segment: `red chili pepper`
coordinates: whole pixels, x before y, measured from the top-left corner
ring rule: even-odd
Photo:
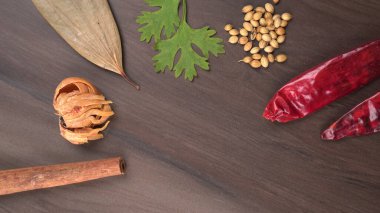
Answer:
[[[350,136],[357,136],[370,134],[375,133],[380,131],[380,92],[370,98],[361,103],[339,119],[321,134],[321,138],[325,140],[338,140],[345,137]]]
[[[278,91],[268,104],[263,114],[266,119],[273,121],[286,122],[302,118],[330,103],[342,97],[380,77],[380,40],[378,40],[336,57],[313,68],[296,77]]]

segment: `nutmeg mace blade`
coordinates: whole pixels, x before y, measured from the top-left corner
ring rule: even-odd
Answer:
[[[60,133],[65,139],[74,144],[82,144],[86,143],[90,140],[95,140],[103,138],[103,136],[100,132],[107,128],[109,123],[108,118],[114,114],[110,106],[113,101],[106,100],[104,96],[88,81],[82,78],[74,77],[63,79],[63,81],[57,86],[54,97],[53,105],[57,115],[60,117],[59,121]]]

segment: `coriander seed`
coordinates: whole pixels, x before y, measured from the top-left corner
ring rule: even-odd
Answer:
[[[259,21],[260,26],[266,26],[266,20],[263,18],[262,17]]]
[[[271,38],[269,34],[263,34],[262,36],[262,40],[264,40],[266,42],[270,42],[271,40]]]
[[[275,32],[276,31],[270,31],[269,33],[272,39],[277,39],[278,36],[277,35]]]
[[[253,59],[251,57],[247,56],[245,57],[241,60],[239,60],[239,62],[243,62],[247,64],[249,64]]]
[[[227,24],[226,26],[225,24],[224,30],[228,32],[229,31],[232,29],[232,25],[231,24]]]
[[[277,29],[276,30],[277,35],[284,35],[285,33],[285,29],[282,27],[281,27]]]
[[[251,18],[252,19],[256,21],[260,20],[260,18],[261,18],[263,13],[259,12],[256,13],[255,12]]]
[[[274,18],[274,24],[275,28],[279,28],[280,27],[282,22],[280,18],[276,18],[275,20]]]
[[[260,50],[260,48],[258,47],[253,47],[250,52],[251,54],[255,54],[259,52]]]
[[[236,29],[231,29],[229,32],[230,35],[235,36],[239,35],[239,31]]]
[[[254,9],[252,5],[247,5],[243,7],[242,10],[243,13],[247,13],[253,10]]]
[[[260,42],[262,39],[262,34],[261,33],[257,33],[256,38],[256,40]]]
[[[256,60],[260,60],[262,56],[260,56],[262,55],[257,53],[252,55],[252,59]]]
[[[266,12],[265,11],[264,18],[267,19],[272,19],[272,13]]]
[[[286,27],[288,25],[288,21],[282,20],[281,23],[280,27],[281,26],[282,27]]]
[[[281,16],[282,19],[286,21],[290,21],[292,19],[292,15],[289,13],[283,13]]]
[[[281,19],[281,16],[279,14],[275,14],[273,17],[273,20],[277,19]]]
[[[247,42],[244,46],[244,51],[248,52],[249,51],[251,50],[253,44],[250,40],[250,42]]]
[[[259,32],[263,34],[265,34],[269,33],[268,29],[264,27],[260,28],[260,31]]]
[[[253,27],[251,23],[247,22],[244,22],[243,25],[243,27],[246,31],[251,32],[253,31]]]
[[[276,56],[276,61],[280,63],[284,63],[287,59],[287,56],[284,54],[280,54]]]
[[[265,7],[258,7],[254,10],[257,12],[264,13],[267,11],[263,8]]]
[[[238,42],[240,43],[238,44],[246,45],[244,44],[248,43],[248,38],[246,37],[240,37]]]
[[[279,49],[279,45],[277,41],[273,39],[273,40],[270,41],[270,46],[277,49],[278,47]]]
[[[251,23],[253,27],[258,27],[259,26],[259,22],[252,19],[251,21],[250,19],[250,23]]]
[[[280,35],[282,36],[278,36],[277,41],[280,45],[281,44],[284,43],[286,36],[284,35]]]
[[[272,54],[268,54],[268,60],[271,64],[272,63],[275,61],[274,55]]]
[[[266,56],[262,56],[260,60],[261,66],[264,66],[262,67],[267,68],[269,66],[269,62]]]
[[[256,60],[253,60],[250,64],[252,68],[257,68],[261,67],[261,65],[260,61]]]
[[[246,13],[244,17],[245,22],[246,21],[250,21],[252,18],[254,14],[252,10],[251,12]]]
[[[272,4],[268,3],[266,3],[265,6],[265,10],[270,13],[274,13],[274,8]]]
[[[275,50],[274,49],[272,46],[268,46],[264,48],[264,51],[267,53],[271,53]]]
[[[238,36],[231,36],[228,41],[228,42],[232,44],[236,44],[237,43],[239,39]]]
[[[264,49],[267,45],[267,42],[263,40],[262,39],[259,43],[259,45],[260,49]]]
[[[245,28],[242,28],[242,30],[241,28],[239,32],[241,36],[248,36],[248,32]]]

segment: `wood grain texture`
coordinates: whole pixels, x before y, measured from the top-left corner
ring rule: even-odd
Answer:
[[[47,164],[89,160],[120,155],[127,159],[128,175],[74,185],[0,197],[0,212],[227,212],[379,212],[380,186],[380,135],[348,139],[338,143],[327,143],[319,139],[320,131],[357,104],[374,94],[380,87],[379,80],[304,119],[287,124],[270,123],[261,117],[263,109],[276,90],[293,77],[310,67],[369,41],[380,38],[380,2],[376,0],[361,1],[357,0],[283,0],[276,9],[294,14],[294,19],[288,28],[288,39],[281,49],[289,55],[289,61],[283,65],[275,64],[267,71],[253,71],[248,66],[236,62],[245,55],[240,47],[226,44],[226,54],[217,58],[211,57],[211,72],[201,72],[195,82],[189,83],[181,79],[175,80],[172,73],[158,74],[154,73],[151,58],[155,53],[149,45],[139,42],[138,25],[134,22],[141,10],[150,9],[140,0],[111,0],[110,4],[119,27],[124,49],[124,65],[133,79],[142,86],[138,93],[116,74],[107,72],[85,60],[66,44],[39,14],[30,1],[2,1],[0,11],[0,170]],[[54,89],[61,80],[70,76],[85,77],[97,86],[107,98],[114,101],[113,108],[116,114],[105,134],[105,139],[80,147],[69,144],[59,135],[58,124],[52,105]],[[223,30],[225,23],[242,24],[241,6],[253,1],[215,0],[192,0],[188,2],[190,24],[195,27],[211,25],[225,41],[228,37]],[[266,1],[254,1],[255,5],[262,5]]]

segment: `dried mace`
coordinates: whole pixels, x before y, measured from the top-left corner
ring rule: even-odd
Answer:
[[[103,138],[103,136],[100,132],[104,130],[109,124],[108,118],[114,114],[110,106],[113,101],[106,100],[90,82],[84,79],[75,77],[71,77],[63,80],[56,89],[54,97],[53,105],[57,115],[59,116],[59,120],[60,134],[69,141],[74,144],[81,144],[88,143],[89,140],[95,140]]]

